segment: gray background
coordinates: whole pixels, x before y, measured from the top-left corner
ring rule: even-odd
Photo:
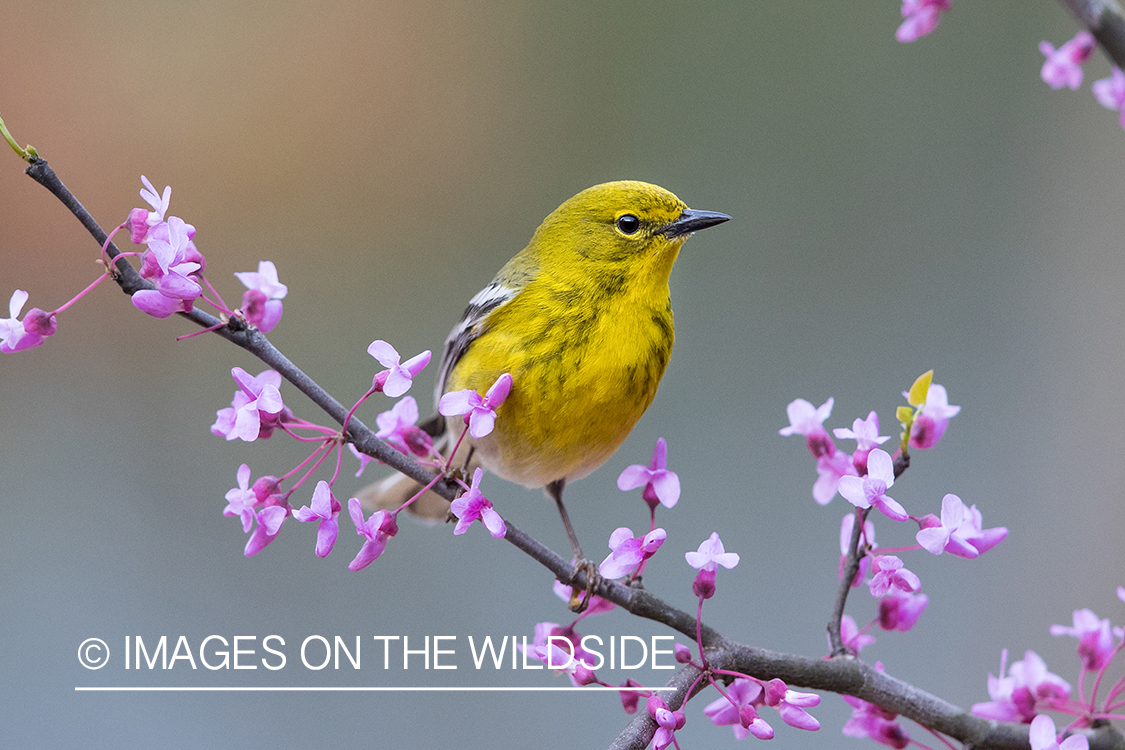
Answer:
[[[1068,680],[1078,675],[1072,642],[1046,632],[1082,605],[1122,622],[1122,535],[1121,389],[1125,214],[1121,211],[1123,130],[1089,93],[1089,82],[1110,72],[1100,52],[1089,62],[1082,92],[1053,92],[1038,79],[1040,39],[1062,44],[1077,28],[1056,3],[957,2],[935,35],[908,46],[893,41],[899,4],[887,3],[300,3],[45,2],[0,4],[0,111],[21,142],[32,142],[107,228],[138,204],[139,174],[173,187],[172,212],[197,226],[210,277],[233,304],[242,289],[230,274],[273,258],[291,291],[274,342],[343,401],[359,397],[375,369],[364,347],[384,337],[406,354],[438,346],[467,301],[528,238],[542,217],[576,191],[606,179],[637,178],[667,186],[693,207],[725,211],[736,218],[689,241],[671,279],[679,340],[657,399],[623,447],[602,469],[567,492],[581,539],[599,557],[612,528],[645,524],[643,503],[613,487],[620,469],[646,459],[661,434],[685,489],[679,506],[659,518],[670,537],[644,579],[651,590],[689,608],[691,572],[681,556],[717,528],[743,564],[723,573],[704,617],[727,635],[755,645],[818,657],[835,581],[841,498],[824,510],[812,503],[813,464],[799,439],[778,437],[791,398],[836,399],[832,428],[877,409],[888,435],[901,389],[931,366],[961,411],[937,449],[920,455],[891,494],[914,513],[936,512],[946,491],[982,506],[987,524],[1009,526],[1010,540],[979,561],[907,555],[933,601],[913,633],[882,635],[863,657],[962,706],[983,700],[1002,647],[1038,650]],[[344,569],[360,543],[345,519],[337,550],[325,561],[313,557],[314,529],[290,522],[270,549],[247,561],[240,525],[220,513],[239,464],[281,475],[305,455],[293,442],[226,443],[207,429],[233,392],[230,367],[261,369],[248,355],[213,337],[174,342],[189,325],[144,317],[108,284],[61,318],[58,335],[37,351],[0,357],[0,744],[12,747],[286,747],[360,742],[413,747],[605,747],[626,723],[615,696],[602,694],[75,694],[79,685],[566,685],[564,677],[473,670],[382,672],[370,635],[483,635],[530,634],[535,622],[567,618],[544,570],[477,527],[465,536],[406,523],[383,559],[359,575]],[[0,297],[22,287],[38,307],[58,306],[95,276],[96,245],[9,153],[0,162]],[[284,635],[290,664],[281,672],[123,671],[124,636]],[[567,544],[554,511],[540,494],[492,480],[485,488],[504,516],[561,552]],[[297,665],[297,643],[312,633],[366,638],[364,670],[310,672]],[[827,694],[816,735],[776,725],[780,747],[840,747],[845,704]],[[731,742],[700,713],[713,692],[689,705],[685,748]],[[616,612],[583,626],[603,637],[667,632]],[[75,662],[79,642],[102,636],[115,652],[108,668],[90,673]],[[911,543],[910,529],[879,521],[883,546]],[[299,416],[324,421],[293,388],[282,390]],[[848,610],[865,623],[875,608],[862,592]],[[344,500],[363,483],[345,473],[336,492]],[[427,409],[432,367],[415,390]]]

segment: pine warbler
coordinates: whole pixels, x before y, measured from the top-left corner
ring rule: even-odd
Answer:
[[[466,437],[452,465],[464,462],[530,488],[543,487],[559,505],[577,560],[584,560],[561,501],[564,483],[587,476],[616,450],[652,401],[671,354],[674,334],[668,279],[680,249],[690,233],[730,220],[727,214],[689,209],[677,196],[655,185],[630,180],[600,184],[578,193],[546,217],[531,239],[469,303],[465,313],[446,339],[435,395],[467,388],[483,393],[505,372],[514,378],[511,393],[498,409],[494,431],[480,439]],[[398,474],[367,491],[364,504],[385,508],[397,507],[419,489],[413,482]],[[435,495],[411,506],[424,516],[445,518],[449,504]],[[453,416],[445,427],[444,451],[455,445],[465,427],[462,418]]]

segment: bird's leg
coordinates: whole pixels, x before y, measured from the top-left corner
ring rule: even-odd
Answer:
[[[576,571],[581,569],[586,575],[586,582],[585,595],[580,599],[577,591],[572,587],[572,594],[569,604],[569,608],[576,613],[581,613],[587,608],[594,588],[600,579],[596,564],[592,561],[587,559],[584,555],[562,500],[562,494],[565,483],[565,478],[551,482],[544,487],[548,496],[555,500],[568,535],[575,558]]]

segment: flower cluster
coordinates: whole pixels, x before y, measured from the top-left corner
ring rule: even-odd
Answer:
[[[21,321],[18,317],[28,298],[27,291],[16,290],[9,303],[10,319],[0,319],[0,352],[10,353],[38,347],[58,329],[56,315],[68,309],[112,274],[112,267],[122,257],[140,257],[138,274],[151,285],[133,292],[130,299],[136,308],[155,318],[166,318],[176,313],[191,313],[198,301],[205,301],[225,316],[220,325],[224,325],[230,317],[240,317],[265,332],[272,330],[282,315],[282,300],[287,294],[287,287],[278,281],[277,269],[271,261],[261,261],[257,272],[242,272],[233,274],[247,287],[241,310],[230,311],[204,277],[206,260],[195,244],[196,228],[179,217],[168,215],[172,190],[168,185],[159,193],[146,176],[141,175],[143,187],[139,194],[149,207],[132,209],[125,220],[110,232],[103,246],[103,273],[93,282],[65,304],[50,313],[34,307]],[[142,251],[121,253],[111,261],[105,255],[114,236],[123,229],[127,229],[131,242],[145,247]],[[214,300],[205,296],[204,287],[214,293]]]
[[[779,431],[781,435],[802,435],[816,463],[818,478],[813,488],[813,499],[826,506],[838,493],[857,509],[843,517],[840,530],[840,579],[856,571],[847,588],[866,583],[872,596],[878,600],[878,613],[870,623],[861,629],[850,615],[842,615],[835,641],[829,632],[829,646],[833,653],[854,655],[876,641],[867,631],[877,625],[885,631],[908,632],[917,622],[930,600],[921,590],[921,581],[897,554],[922,550],[938,556],[946,552],[964,558],[975,558],[997,545],[1009,532],[1003,527],[984,529],[981,513],[975,505],[968,508],[958,496],[948,493],[942,500],[941,515],[912,516],[890,493],[900,472],[907,466],[907,451],[933,449],[945,434],[951,419],[959,413],[960,407],[950,405],[945,387],[932,382],[932,370],[919,377],[908,391],[902,392],[908,403],[895,412],[903,428],[894,456],[879,447],[891,438],[880,435],[877,412],[871,410],[865,419],[854,419],[851,428],[835,428],[832,433],[836,439],[857,441],[855,450],[849,454],[838,448],[824,426],[835,402],[830,398],[819,407],[799,398],[786,407],[790,424]],[[859,699],[847,697],[854,713],[843,731],[846,735],[867,737],[895,748],[905,748],[911,741],[893,714]],[[916,545],[876,553],[875,529],[868,517],[873,508],[892,521],[917,523]]]
[[[1055,636],[1069,636],[1077,639],[1077,654],[1080,664],[1078,679],[1079,695],[1077,700],[1071,699],[1072,687],[1068,682],[1048,669],[1044,659],[1029,649],[1021,661],[1014,662],[1006,670],[1007,650],[1003,649],[999,677],[989,674],[987,688],[991,701],[972,705],[972,713],[987,719],[1030,723],[1032,748],[1074,750],[1086,748],[1086,738],[1077,734],[1057,744],[1054,723],[1042,711],[1058,711],[1076,717],[1066,729],[1091,727],[1102,721],[1125,718],[1125,672],[1112,684],[1099,705],[1098,694],[1110,668],[1125,650],[1125,628],[1113,626],[1108,618],[1099,618],[1092,610],[1085,608],[1073,611],[1071,626],[1052,625],[1049,632]],[[1125,603],[1125,585],[1117,588],[1117,597]],[[1092,691],[1086,695],[1087,678],[1092,675],[1094,679]]]

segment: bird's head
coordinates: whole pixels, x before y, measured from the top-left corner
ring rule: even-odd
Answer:
[[[671,192],[652,184],[636,181],[616,181],[593,186],[570,198],[544,220],[528,246],[542,270],[562,276],[582,275],[598,271],[631,278],[644,278],[665,284],[680,247],[692,232],[727,221],[730,217],[719,212],[693,210]]]

